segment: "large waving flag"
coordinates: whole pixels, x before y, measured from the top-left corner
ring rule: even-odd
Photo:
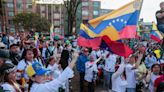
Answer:
[[[107,36],[98,36],[95,38],[89,36],[86,32],[91,29],[88,28],[88,27],[83,24],[82,23],[80,34],[79,32],[80,37],[78,37],[78,45],[84,47],[96,48],[99,47],[107,49],[105,48],[107,48],[112,52],[120,56],[128,57],[129,55],[133,53],[133,51],[129,48],[131,47],[127,46],[124,44],[120,42],[113,41]]]
[[[156,24],[153,22],[152,27],[152,31],[150,35],[151,38],[155,41],[159,43],[163,43],[162,42],[163,37],[160,32],[157,28]]]
[[[139,19],[140,11],[142,4],[142,0],[136,0],[130,3],[125,5],[118,9],[113,11],[114,12],[109,13],[94,19],[90,20],[88,24],[90,30],[84,31],[91,37],[95,37],[107,35],[111,40],[115,41],[124,38],[135,38],[136,34],[138,19]]]

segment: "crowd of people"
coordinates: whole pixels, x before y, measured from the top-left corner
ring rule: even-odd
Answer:
[[[75,71],[79,73],[79,81],[80,87],[78,92],[95,92],[95,87],[99,85],[103,85],[103,89],[114,92],[160,92],[164,91],[164,87],[163,85],[164,81],[164,77],[163,58],[162,50],[159,44],[149,39],[147,40],[137,39],[125,40],[124,43],[131,46],[134,52],[134,53],[127,58],[117,55],[113,53],[107,49],[96,47],[98,48],[93,48],[79,47],[77,44],[77,37],[75,36],[71,37],[71,39],[68,37],[64,39],[54,39],[54,41],[44,40],[43,36],[39,37],[37,43],[33,40],[29,38],[22,33],[19,35],[7,35],[3,34],[0,44],[0,78],[1,90],[5,91],[14,92],[70,92],[70,82],[72,78],[78,75],[74,76]]]
[[[164,64],[163,50],[159,44],[155,42],[150,39],[127,39],[122,42],[128,45],[133,49],[133,53],[127,58],[117,55],[106,48],[95,48],[79,47],[77,44],[77,36],[65,37],[61,39],[54,37],[54,39],[49,40],[45,40],[45,37],[43,35],[39,35],[36,39],[30,39],[34,35],[21,32],[16,34],[12,33],[10,34],[2,33],[0,39],[1,37],[0,46],[0,92],[70,92],[70,82],[73,77],[77,77],[77,75],[74,76],[74,71],[79,73],[79,86],[79,92],[96,92],[95,87],[102,84],[104,89],[108,92],[164,92],[164,69],[163,62]],[[162,9],[156,13],[159,31],[163,32],[163,16],[164,4],[163,1],[160,5]]]

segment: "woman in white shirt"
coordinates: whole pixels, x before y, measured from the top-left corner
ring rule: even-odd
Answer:
[[[64,82],[66,82],[68,79],[69,78],[73,77],[73,71],[72,69],[75,65],[76,61],[78,57],[78,53],[74,53],[73,57],[74,57],[72,61],[69,65],[62,73],[62,74],[56,79],[51,80],[53,81],[45,82],[44,77],[43,75],[48,71],[44,69],[39,63],[35,63],[31,65],[28,66],[26,72],[27,70],[27,74],[30,76],[31,82],[32,82],[34,83],[30,83],[30,92],[58,92],[58,90]]]
[[[127,83],[125,69],[125,63],[122,63],[119,67],[117,71],[112,75],[112,92],[126,92]]]
[[[112,82],[111,84],[111,78],[114,72],[115,72],[115,68],[117,57],[116,55],[111,53],[110,51],[105,57],[107,57],[105,59],[104,72],[103,71],[104,75],[104,85],[103,83],[104,88],[108,89],[106,90],[111,89],[112,85],[111,87]]]
[[[0,75],[1,73],[0,78],[0,82],[2,89],[3,87],[4,92],[22,92],[19,85],[16,81],[16,68],[13,64],[9,63],[4,63],[0,68]]]
[[[148,72],[148,74],[146,78],[146,82],[147,82],[149,86],[148,87],[149,92],[154,92],[154,82],[160,75],[160,65],[158,64],[154,64],[153,66],[152,64],[151,71]]]
[[[20,83],[22,86],[21,79],[21,78],[25,78],[26,82],[28,82],[29,78],[25,71],[26,67],[29,65],[30,65],[35,62],[34,57],[33,50],[31,49],[25,49],[22,56],[22,60],[18,63],[17,68],[17,79]]]
[[[53,78],[56,78],[61,74],[62,70],[61,66],[59,65],[57,59],[55,57],[51,56],[49,59],[47,67],[48,70],[50,70],[50,73]]]

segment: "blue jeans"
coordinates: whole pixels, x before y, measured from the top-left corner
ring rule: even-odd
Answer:
[[[136,92],[136,88],[127,88],[127,90],[126,88],[127,92]]]
[[[112,85],[111,79],[114,72],[109,72],[105,70],[104,71],[104,85],[103,83],[104,88],[111,89]]]
[[[163,33],[164,33],[164,24],[159,24],[161,25],[157,25],[159,31]]]

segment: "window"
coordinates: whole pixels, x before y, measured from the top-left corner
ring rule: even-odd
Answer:
[[[26,4],[26,8],[31,9],[32,9],[32,4]]]
[[[9,8],[13,8],[14,7],[13,3],[7,3],[7,7]]]
[[[55,12],[59,12],[60,11],[60,7],[59,6],[55,6],[54,10]]]
[[[28,0],[25,2],[29,3],[32,3],[33,0]]]
[[[55,19],[59,19],[60,18],[60,14],[56,13],[55,12],[54,17]]]
[[[44,17],[45,17],[45,13],[42,13],[41,16]]]
[[[89,2],[82,2],[82,6],[89,6]]]
[[[14,16],[14,12],[8,12],[8,16],[10,17]]]
[[[45,6],[40,6],[40,10],[43,11],[45,11]]]
[[[93,15],[99,15],[99,12],[97,11],[93,11]]]
[[[60,26],[60,21],[54,21],[54,25],[56,26]]]
[[[93,1],[93,6],[98,7],[100,6],[100,2],[96,1],[94,3]]]
[[[22,9],[22,3],[17,3],[17,7],[18,9]]]
[[[83,10],[82,13],[82,15],[89,15],[89,12],[87,10]]]
[[[7,0],[5,1],[13,3],[13,0]]]
[[[12,20],[8,20],[8,22],[11,26],[13,23],[13,21]]]

